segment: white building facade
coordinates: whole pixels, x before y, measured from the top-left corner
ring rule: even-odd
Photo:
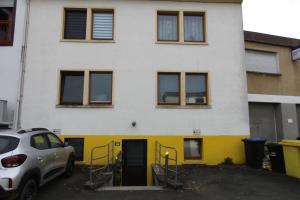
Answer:
[[[243,146],[241,139],[249,136],[249,126],[247,97],[246,74],[243,67],[244,45],[241,2],[236,0],[215,1],[211,0],[188,2],[182,1],[88,0],[84,1],[62,0],[32,0],[30,8],[27,57],[21,121],[22,128],[45,127],[58,132],[64,138],[77,138],[83,141],[82,162],[89,163],[90,148],[113,140],[118,142],[120,151],[125,140],[145,140],[147,144],[147,184],[151,184],[151,165],[154,161],[154,141],[159,141],[164,144],[177,147],[179,164],[218,164],[228,157],[236,163],[244,162]]]

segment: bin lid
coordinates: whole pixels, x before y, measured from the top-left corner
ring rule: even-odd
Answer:
[[[243,141],[250,142],[266,142],[267,140],[263,138],[245,138],[247,139],[243,139]]]
[[[283,140],[280,142],[278,143],[284,146],[291,146],[300,147],[300,141],[298,140]]]
[[[281,144],[277,143],[268,143],[265,145],[272,147],[283,146]]]

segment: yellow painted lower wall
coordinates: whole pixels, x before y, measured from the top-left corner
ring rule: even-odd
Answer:
[[[163,145],[175,147],[178,153],[178,165],[187,164],[198,164],[217,165],[223,162],[225,158],[231,158],[235,164],[243,164],[245,160],[244,153],[244,146],[242,140],[248,136],[243,135],[237,136],[137,136],[101,135],[61,135],[61,139],[68,138],[84,138],[84,158],[83,162],[78,162],[81,164],[90,164],[90,159],[91,149],[94,147],[106,144],[112,141],[119,142],[121,146],[115,146],[114,152],[116,156],[121,150],[122,146],[122,140],[135,139],[147,139],[147,181],[148,185],[152,185],[152,176],[151,165],[154,164],[155,158],[155,141],[159,142]],[[184,138],[201,138],[203,142],[202,145],[202,160],[184,160]],[[103,152],[99,151],[99,156],[105,154],[104,149]],[[170,152],[170,157],[174,156],[171,150]],[[97,164],[103,164],[102,162]]]

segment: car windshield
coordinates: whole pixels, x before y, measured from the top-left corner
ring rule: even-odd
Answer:
[[[18,138],[7,136],[0,136],[0,154],[2,154],[12,151],[17,148],[18,145],[20,140]]]

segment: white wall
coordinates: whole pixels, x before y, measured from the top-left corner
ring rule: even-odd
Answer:
[[[23,38],[24,21],[26,4],[26,0],[17,0],[16,17],[15,22],[15,26],[14,39],[13,46],[0,46],[0,99],[7,100],[8,102],[8,117],[7,121],[12,121],[15,114],[19,84],[19,77],[21,53],[21,49]]]
[[[101,1],[33,0],[31,10],[28,52],[27,69],[25,80],[25,89],[22,120],[23,128],[36,127],[46,127],[52,129],[61,129],[64,134],[147,134],[151,135],[162,134],[191,135],[194,129],[201,129],[202,135],[244,135],[249,134],[249,128],[245,71],[242,67],[244,51],[241,5],[235,4],[217,4],[185,3],[165,1],[131,1],[111,0]],[[115,79],[114,108],[56,108],[57,90],[57,68],[95,68],[114,69]],[[209,71],[212,109],[162,109],[156,108],[156,74],[157,70],[200,71]],[[73,6],[114,7],[116,15],[116,43],[83,43],[59,42],[62,28],[62,6]],[[177,10],[182,9],[186,10],[207,11],[208,29],[208,45],[179,45],[155,44],[156,33],[155,24],[157,9]],[[137,122],[137,128],[130,127],[132,120]]]

